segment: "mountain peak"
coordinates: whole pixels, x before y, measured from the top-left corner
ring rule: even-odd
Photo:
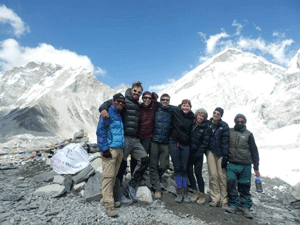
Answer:
[[[300,72],[300,49],[299,49],[296,54],[291,60],[289,64],[287,73],[291,74],[292,73],[296,73]]]

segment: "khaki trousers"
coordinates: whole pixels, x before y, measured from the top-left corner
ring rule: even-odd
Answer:
[[[113,188],[116,180],[116,176],[119,170],[121,162],[122,162],[123,154],[123,149],[119,148],[109,148],[110,152],[112,156],[111,158],[106,158],[102,156],[102,171],[103,169],[102,176],[102,192],[103,200],[105,207],[114,207]]]
[[[207,151],[207,163],[208,167],[209,179],[210,195],[212,199],[213,202],[218,203],[228,203],[227,182],[226,170],[221,168],[222,162],[222,157],[220,157],[210,151]]]

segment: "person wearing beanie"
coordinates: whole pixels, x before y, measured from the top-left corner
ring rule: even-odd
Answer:
[[[202,151],[202,147],[203,143],[204,135],[207,131],[208,125],[208,121],[207,119],[208,115],[205,109],[201,108],[196,111],[193,123],[191,134],[191,146],[189,159],[188,166],[188,178],[190,182],[192,189],[194,193],[191,199],[192,203],[193,202],[197,201],[198,204],[204,204],[206,200],[204,192],[204,181],[202,176],[203,160],[203,156],[205,152]],[[197,189],[197,185],[198,183],[199,192]],[[196,176],[195,180],[194,172]],[[196,184],[196,180],[197,180],[197,184]]]
[[[113,188],[115,184],[117,174],[119,170],[122,161],[123,155],[123,151],[125,144],[124,129],[122,119],[120,113],[123,108],[125,104],[125,98],[121,93],[117,93],[119,94],[114,95],[112,104],[109,108],[108,112],[110,119],[103,119],[100,115],[97,130],[97,143],[98,147],[102,153],[102,177],[102,191],[103,201],[106,208],[106,212],[108,216],[113,217],[119,215],[115,209],[115,205],[113,195]]]
[[[260,177],[259,166],[259,155],[258,151],[253,134],[246,128],[247,118],[242,114],[237,114],[234,119],[235,124],[234,128],[230,128],[229,151],[228,158],[227,173],[228,195],[228,206],[225,210],[230,213],[236,213],[239,208],[243,213],[245,217],[252,219],[253,215],[250,213],[250,209],[253,204],[251,197],[250,191],[251,185],[251,164],[255,165],[254,166],[255,177]]]
[[[203,151],[207,151],[207,162],[209,175],[209,179],[210,195],[212,200],[208,205],[212,207],[222,206],[224,209],[227,205],[228,201],[227,187],[226,168],[228,160],[229,136],[229,128],[228,124],[221,119],[224,113],[224,111],[221,107],[217,107],[213,112],[213,116],[210,120],[208,126],[207,132],[204,138]]]
[[[121,191],[117,198],[120,202],[124,204],[129,204],[133,202],[137,202],[138,200],[136,196],[136,189],[139,182],[142,178],[148,167],[149,163],[149,157],[138,137],[139,131],[140,112],[140,108],[139,99],[142,94],[143,88],[141,82],[136,82],[132,84],[132,87],[127,89],[125,93],[125,100],[126,106],[122,112],[123,112],[122,116],[124,125],[125,147],[123,153],[123,158],[117,177],[118,178],[117,182],[118,186],[117,190],[123,189],[119,186],[122,184],[123,178],[127,168],[127,158],[130,154],[132,159],[133,158],[138,161],[138,166],[134,171],[128,184],[123,190],[127,190],[128,194],[132,201],[128,201],[122,193]],[[99,108],[100,116],[104,118],[109,118],[107,111],[112,101],[110,100],[103,103]]]
[[[169,150],[173,163],[175,172],[174,173],[177,188],[175,202],[180,203],[183,201],[185,202],[189,202],[191,201],[188,195],[188,163],[190,151],[191,136],[191,132],[194,118],[194,114],[191,110],[192,106],[190,100],[184,99],[181,104],[177,107],[172,106],[173,122],[173,126],[169,146]]]

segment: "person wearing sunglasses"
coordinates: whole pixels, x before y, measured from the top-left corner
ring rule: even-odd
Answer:
[[[151,140],[153,133],[154,116],[157,108],[157,101],[158,95],[154,92],[145,91],[142,96],[142,102],[140,105],[140,111],[139,130],[138,137],[146,152],[149,154],[151,146]],[[134,171],[138,161],[133,158],[131,158],[130,165],[131,171],[132,175]]]
[[[139,129],[140,111],[140,105],[138,101],[142,93],[143,89],[141,82],[136,82],[132,84],[132,87],[127,89],[125,93],[125,99],[126,107],[123,108],[122,114],[124,126],[125,142],[125,147],[123,153],[123,159],[117,176],[118,180],[116,183],[120,186],[122,184],[123,178],[127,168],[127,158],[130,154],[132,158],[136,159],[138,163],[135,169],[132,177],[127,186],[127,190],[130,197],[133,202],[137,202],[138,200],[136,196],[136,188],[138,183],[142,178],[148,166],[149,162],[149,158],[143,146],[138,138]],[[111,104],[111,100],[105,102],[100,106],[99,111],[102,118],[108,118],[107,110]],[[117,197],[121,203],[126,204],[128,202],[122,193],[121,195]]]
[[[259,166],[259,155],[258,151],[253,134],[246,128],[246,124],[247,120],[243,114],[237,114],[234,119],[235,124],[234,128],[230,128],[230,135],[229,150],[227,170],[228,198],[229,196],[228,205],[225,210],[230,213],[236,213],[240,210],[242,211],[244,216],[251,219],[254,217],[250,212],[250,208],[252,207],[253,203],[251,199],[250,189],[251,187],[251,164],[255,165],[254,166],[255,177],[260,177]]]
[[[173,119],[172,111],[169,105],[170,101],[170,95],[166,94],[161,95],[156,112],[155,111],[154,124],[153,135],[151,145],[151,149],[149,154],[150,158],[149,168],[150,174],[150,181],[154,192],[153,195],[154,199],[161,199],[162,195],[160,181],[160,179],[165,172],[169,167],[169,151],[168,144],[169,146],[169,141]]]
[[[227,206],[228,200],[227,187],[226,168],[228,159],[229,137],[229,128],[228,124],[221,119],[224,113],[224,109],[217,107],[213,112],[213,117],[209,121],[207,132],[204,138],[204,152],[206,152],[208,169],[209,177],[209,184],[211,201],[208,206],[214,207],[221,206],[224,208]]]
[[[113,189],[118,171],[123,157],[123,151],[125,144],[124,129],[122,119],[120,114],[125,104],[125,97],[120,93],[113,95],[113,100],[112,104],[109,108],[108,113],[111,119],[104,119],[100,116],[96,134],[97,134],[97,143],[99,148],[102,153],[102,168],[103,172],[102,183],[102,191],[103,201],[106,208],[106,212],[108,216],[113,217],[119,215],[115,209],[115,205],[113,195]]]

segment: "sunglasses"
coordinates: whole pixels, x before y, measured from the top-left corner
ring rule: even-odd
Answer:
[[[121,104],[125,104],[125,101],[121,100],[116,100],[117,103]]]
[[[213,112],[214,115],[220,116],[221,114],[217,112]]]
[[[133,89],[134,92],[139,94],[143,93],[141,91],[137,91],[136,89]]]
[[[143,99],[149,100],[153,99],[150,97],[143,97]]]
[[[245,123],[245,121],[236,121],[236,124],[239,124],[244,125]]]
[[[161,99],[162,103],[164,101],[169,102],[171,100],[167,99]]]

